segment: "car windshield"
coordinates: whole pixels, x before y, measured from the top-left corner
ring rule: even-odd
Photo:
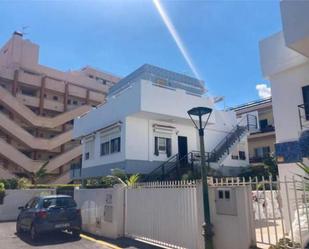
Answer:
[[[75,202],[72,198],[68,197],[56,197],[52,198],[47,198],[43,200],[43,208],[60,207],[76,207],[76,203]]]

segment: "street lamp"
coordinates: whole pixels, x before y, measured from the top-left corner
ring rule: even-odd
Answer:
[[[201,165],[201,171],[203,191],[203,196],[204,216],[203,233],[205,245],[205,249],[213,249],[213,241],[212,239],[213,235],[212,230],[212,226],[210,222],[210,209],[209,204],[208,185],[207,180],[208,170],[208,166],[206,166],[205,152],[204,137],[204,130],[209,120],[212,110],[211,108],[203,107],[196,107],[189,110],[188,114],[199,133],[200,143]],[[207,114],[207,117],[204,125],[203,126],[202,117]],[[198,118],[198,123],[191,117],[196,115]]]

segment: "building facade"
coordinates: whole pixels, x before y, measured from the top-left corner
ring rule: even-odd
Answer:
[[[20,32],[14,32],[13,36],[0,50],[0,171],[0,178],[9,178],[21,176],[29,176],[37,171],[44,165],[48,175],[45,181],[65,183],[70,180],[68,172],[72,164],[79,164],[82,150],[79,139],[72,139],[73,120],[78,116],[82,115],[93,107],[103,103],[109,88],[118,82],[119,78],[109,74],[90,67],[86,67],[78,71],[72,71],[64,72],[39,64],[39,46],[24,38]]]
[[[297,163],[302,161],[308,164],[307,159],[309,149],[304,149],[309,142],[305,137],[308,130],[309,110],[309,42],[309,1],[281,1],[281,12],[283,27],[283,31],[275,34],[265,39],[260,42],[260,58],[263,75],[271,82],[273,110],[276,132],[276,154],[279,165],[279,172],[280,178],[284,179],[285,176],[290,177],[297,174],[303,174],[302,170],[298,167]]]
[[[167,161],[171,162],[175,158],[185,158],[190,152],[199,151],[198,133],[187,113],[189,109],[199,106],[213,108],[212,113],[205,131],[206,152],[211,152],[215,150],[217,154],[221,153],[211,166],[219,170],[225,175],[234,175],[249,164],[248,159],[246,132],[237,133],[237,142],[235,136],[227,141],[231,144],[226,144],[226,138],[239,131],[235,111],[220,111],[214,109],[214,99],[203,95],[205,91],[203,82],[194,78],[173,72],[154,66],[146,64],[124,78],[116,85],[111,88],[105,104],[79,118],[75,119],[73,133],[75,138],[82,137],[83,153],[81,178],[110,175],[112,169],[117,168],[123,169],[129,174],[135,173],[148,174]],[[222,145],[226,146],[222,150]],[[74,174],[75,178],[79,174]]]
[[[265,159],[275,154],[275,146],[276,140],[274,120],[272,106],[272,98],[264,99],[248,103],[232,108],[236,113],[238,119],[240,119],[245,115],[250,114],[256,116],[257,118],[258,129],[249,133],[248,140],[249,162],[253,165],[262,163]]]

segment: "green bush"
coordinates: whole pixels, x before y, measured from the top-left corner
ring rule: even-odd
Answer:
[[[5,195],[5,186],[3,182],[0,182],[0,204],[3,204],[3,202]]]
[[[128,177],[124,170],[117,168],[111,170],[112,176],[118,177],[119,178],[123,181],[129,180],[128,179]]]
[[[30,184],[31,186],[31,181],[28,179],[24,177],[23,177],[19,179],[18,180],[18,188],[20,189],[24,189],[29,188]]]
[[[11,178],[13,179],[1,179],[0,182],[3,183],[6,189],[17,189],[18,185],[18,180],[15,178]]]
[[[275,245],[270,246],[269,249],[281,249],[292,248],[296,248],[294,249],[298,248],[300,249],[301,247],[302,246],[298,243],[293,243],[290,239],[286,238],[281,238],[283,239],[280,239],[278,243]]]

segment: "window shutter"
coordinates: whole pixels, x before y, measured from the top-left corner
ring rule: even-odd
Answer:
[[[167,157],[170,157],[171,155],[171,140],[172,139],[168,138],[166,140],[166,151]]]
[[[154,151],[154,153],[157,157],[159,155],[158,144],[158,137],[155,137]]]

